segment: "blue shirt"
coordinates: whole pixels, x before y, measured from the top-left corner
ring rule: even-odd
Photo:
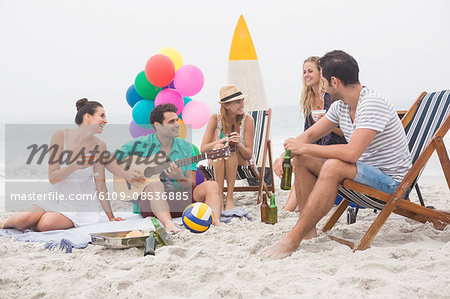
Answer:
[[[121,146],[120,149],[115,151],[116,157],[121,161],[128,156],[135,155],[143,157],[150,157],[161,151],[161,145],[155,133],[147,136],[143,136],[133,139]],[[172,148],[169,154],[169,158],[173,161],[179,160],[190,157],[195,156],[195,153],[192,144],[181,138],[174,138]],[[197,171],[196,164],[193,163],[180,167],[184,176],[186,171]],[[133,208],[133,213],[140,213],[140,208],[139,203],[134,203]],[[177,185],[176,181],[172,180],[176,186]]]

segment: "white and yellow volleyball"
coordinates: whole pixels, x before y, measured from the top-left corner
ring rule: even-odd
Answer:
[[[194,233],[202,233],[208,230],[210,226],[214,221],[214,216],[211,208],[207,204],[198,202],[188,205],[183,212],[182,217],[182,221],[185,227],[189,230]]]

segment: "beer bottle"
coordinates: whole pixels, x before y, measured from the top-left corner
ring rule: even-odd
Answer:
[[[285,154],[285,158],[283,164],[283,174],[281,180],[280,188],[283,190],[289,190],[292,188],[291,187],[292,167],[290,154],[290,150],[286,150]]]
[[[277,223],[277,207],[275,201],[275,196],[272,192],[271,197],[268,214],[269,214],[269,222],[270,224],[274,224]]]
[[[155,251],[156,243],[155,234],[152,230],[146,240],[144,254],[144,256],[149,255],[155,255]]]
[[[230,144],[230,152],[235,152],[235,145]],[[235,131],[234,128],[234,124],[232,124],[231,127],[231,131],[229,136]]]
[[[267,198],[266,193],[263,193],[263,198],[262,203],[260,207],[261,215],[261,222],[268,223],[269,223],[269,206],[267,203]]]
[[[161,226],[155,217],[152,217],[152,221],[155,228],[155,232],[158,239],[160,243],[164,246],[173,245],[173,244],[168,234],[165,229]]]

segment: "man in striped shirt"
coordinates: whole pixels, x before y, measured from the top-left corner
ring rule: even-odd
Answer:
[[[316,225],[331,209],[336,197],[339,184],[347,178],[387,193],[392,194],[411,166],[411,159],[404,130],[393,106],[379,93],[361,85],[358,78],[359,70],[356,60],[345,52],[336,50],[328,53],[320,59],[321,77],[326,90],[334,102],[324,117],[298,137],[287,139],[284,144],[285,150],[290,150],[294,157],[296,194],[300,211],[300,217],[293,229],[281,240],[262,251],[263,256],[279,259],[289,256],[300,244],[303,239],[309,239],[316,236]],[[316,140],[329,133],[339,125],[348,143],[328,146],[311,144]],[[275,165],[275,172],[281,172],[281,165]]]

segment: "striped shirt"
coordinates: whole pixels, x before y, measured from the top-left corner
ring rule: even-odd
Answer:
[[[397,181],[401,181],[409,170],[412,162],[410,153],[408,147],[405,132],[393,105],[388,101],[379,93],[364,86],[360,93],[354,121],[353,123],[350,116],[350,106],[340,100],[333,103],[326,114],[327,119],[339,125],[348,142],[356,129],[368,129],[375,130],[377,133],[374,139],[361,156],[358,161],[375,167],[379,169]]]

